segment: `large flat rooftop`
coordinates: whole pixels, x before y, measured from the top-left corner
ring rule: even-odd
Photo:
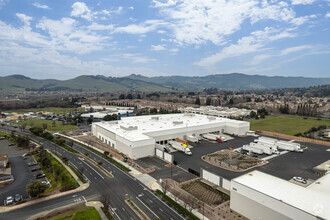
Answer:
[[[248,187],[257,191],[263,194],[265,194],[277,200],[302,210],[315,216],[318,216],[325,219],[330,219],[330,210],[328,207],[330,203],[330,174],[324,176],[313,183],[307,187],[303,187],[268,174],[256,170],[236,178],[233,181]]]
[[[123,118],[119,121],[102,122],[94,123],[101,127],[114,133],[131,141],[137,141],[144,140],[152,138],[152,132],[158,132],[188,128],[195,128],[197,130],[203,127],[208,127],[226,125],[226,123],[230,123],[234,125],[242,125],[249,124],[249,122],[233,120],[225,118],[216,117],[196,114],[169,114],[165,115],[156,115],[140,116]]]

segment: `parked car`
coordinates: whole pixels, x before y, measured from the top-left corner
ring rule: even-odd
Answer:
[[[307,182],[307,180],[301,177],[295,177],[297,176],[293,177],[293,181],[294,180],[301,183],[306,184]]]
[[[31,169],[31,172],[33,172],[41,170],[41,169],[42,168],[39,167]]]
[[[6,138],[4,137],[0,137],[0,140],[4,140]]]
[[[15,197],[15,202],[18,202],[22,200],[22,198],[20,194],[16,194]]]
[[[9,146],[14,146],[16,144],[11,143],[9,144],[7,145]]]
[[[12,196],[8,196],[5,201],[6,205],[9,205],[14,203],[14,198]]]
[[[46,177],[46,175],[42,173],[41,174],[37,174],[36,177],[38,179],[45,177]]]
[[[30,162],[29,161],[28,166],[34,166],[38,164],[39,163],[34,162]]]

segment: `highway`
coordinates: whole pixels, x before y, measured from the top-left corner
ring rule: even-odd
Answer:
[[[101,195],[106,193],[110,195],[110,200],[111,212],[113,212],[116,219],[123,220],[129,219],[136,220],[140,219],[131,209],[124,200],[128,198],[131,200],[151,219],[155,219],[157,218],[169,220],[185,219],[157,197],[152,191],[126,172],[120,169],[99,155],[75,143],[73,147],[76,150],[83,153],[88,152],[89,154],[89,158],[96,162],[101,161],[103,162],[102,166],[108,171],[113,173],[114,179],[108,176],[95,165],[81,156],[67,151],[62,148],[57,146],[53,143],[36,136],[22,132],[16,129],[16,134],[24,136],[29,136],[30,139],[43,144],[46,149],[56,150],[57,153],[68,158],[71,164],[76,167],[83,167],[83,174],[90,182],[90,187],[87,189],[78,193],[68,195],[53,199],[9,212],[0,214],[0,218],[9,219],[26,219],[26,218],[47,210],[52,210],[56,208],[72,204],[72,205],[82,203],[86,201],[95,201],[99,200]],[[0,130],[10,131],[14,129],[13,127],[3,126]]]

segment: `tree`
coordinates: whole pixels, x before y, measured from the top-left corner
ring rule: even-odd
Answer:
[[[31,133],[35,135],[40,136],[43,132],[42,128],[38,127],[32,127],[29,129]]]
[[[103,120],[106,121],[111,121],[112,119],[112,115],[107,115],[105,116],[104,116]]]
[[[150,108],[150,114],[157,114],[157,109],[156,108],[152,108],[151,110]]]
[[[234,103],[234,101],[232,97],[229,101],[229,105],[233,105]]]
[[[90,124],[93,122],[93,118],[91,117],[87,119],[87,123]]]
[[[112,114],[111,117],[112,120],[118,120],[118,115],[116,114]]]
[[[125,95],[124,94],[120,94],[119,99],[123,100],[124,98],[125,100]]]
[[[44,123],[42,124],[43,130],[46,130],[48,126],[46,123]]]
[[[107,191],[105,194],[104,192],[101,196],[100,201],[103,205],[105,210],[107,210],[108,212],[110,205],[110,195]]]
[[[137,96],[137,99],[141,99],[141,95],[139,93]]]
[[[257,121],[259,118],[259,117],[256,113],[255,118]]]
[[[200,105],[200,98],[198,96],[195,101],[196,106],[197,105]]]
[[[62,137],[58,137],[55,139],[55,143],[58,145],[64,145],[65,141]]]
[[[265,118],[265,113],[263,112],[260,114],[260,118],[263,119]]]
[[[160,184],[162,188],[163,194],[164,192],[165,196],[170,187],[170,185],[167,180],[163,179],[161,179],[160,182]]]
[[[254,118],[256,116],[256,112],[252,111],[250,113],[250,118]]]
[[[29,184],[26,187],[27,194],[31,196],[32,197],[37,197],[41,195],[47,188],[47,187],[48,186],[40,181],[31,180]]]
[[[208,96],[206,100],[206,105],[209,105],[207,106],[211,105],[211,101],[212,101],[211,97]]]
[[[17,144],[18,147],[25,148],[29,147],[30,139],[27,137],[17,136],[16,140]]]
[[[126,97],[126,99],[128,99],[132,100],[133,99],[133,95],[129,93]]]

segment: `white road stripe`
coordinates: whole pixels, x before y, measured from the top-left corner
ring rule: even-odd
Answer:
[[[161,218],[153,212],[150,208],[137,197],[136,197],[148,210],[158,218]]]
[[[84,163],[89,167],[95,172],[103,179],[104,179],[104,177],[92,167],[84,161],[81,161]]]

